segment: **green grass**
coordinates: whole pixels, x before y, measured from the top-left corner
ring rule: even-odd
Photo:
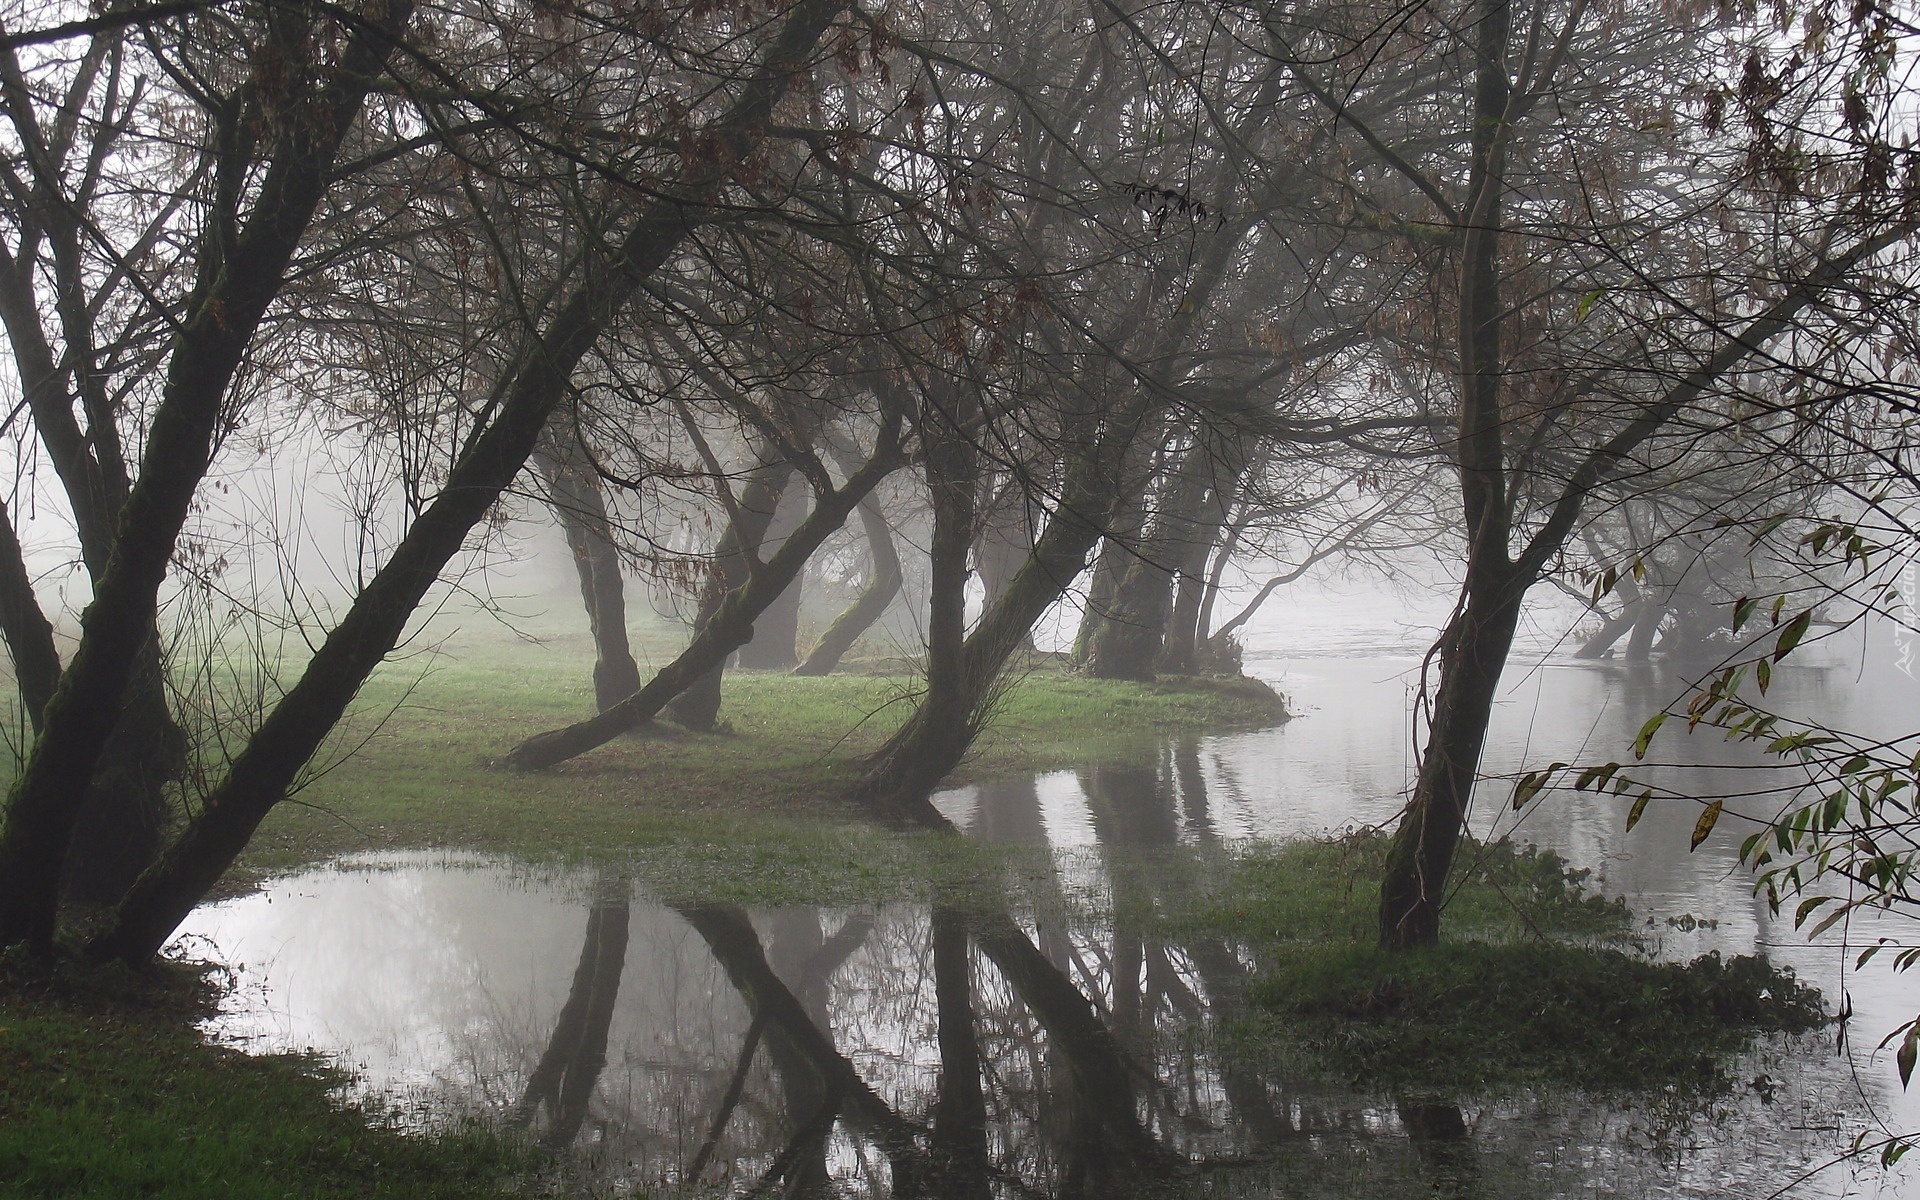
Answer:
[[[880,897],[891,882],[919,872],[922,838],[879,833],[840,804],[864,754],[878,747],[912,710],[912,677],[856,674],[813,679],[732,671],[727,678],[721,731],[697,734],[658,724],[548,771],[521,775],[494,765],[518,740],[591,713],[588,660],[563,649],[533,670],[513,655],[496,652],[443,658],[430,672],[403,663],[375,678],[319,765],[314,781],[268,818],[243,860],[252,870],[275,870],[364,849],[445,846],[547,859],[647,855],[692,872],[740,873],[762,858],[784,876],[815,875],[821,901]],[[1144,685],[1080,679],[1049,664],[1023,674],[1009,689],[988,730],[951,782],[1152,754],[1166,738],[1274,723],[1285,715],[1271,691],[1235,681],[1186,680]]]
[[[208,991],[198,980],[173,971],[156,979],[106,971],[28,979],[16,968],[0,979],[0,1192],[9,1197],[169,1200],[393,1197],[447,1200],[497,1193],[528,1173],[531,1154],[476,1126],[425,1137],[400,1134],[384,1114],[342,1103],[335,1092],[340,1076],[316,1061],[296,1056],[253,1056],[204,1044],[190,1022],[206,1003]]]
[[[1439,946],[1406,954],[1376,949],[1375,905],[1386,836],[1366,833],[1337,839],[1256,848],[1233,863],[1224,888],[1168,920],[1173,928],[1230,933],[1252,948],[1260,969],[1249,990],[1255,1013],[1220,1030],[1224,1050],[1277,1075],[1376,1094],[1470,1099],[1533,1087],[1569,1088],[1594,1093],[1678,1093],[1698,1099],[1723,1094],[1733,1085],[1728,1065],[1761,1034],[1806,1032],[1826,1022],[1820,994],[1762,959],[1707,956],[1686,965],[1653,961],[1634,944],[1629,910],[1586,890],[1587,872],[1571,871],[1551,852],[1463,842]]]

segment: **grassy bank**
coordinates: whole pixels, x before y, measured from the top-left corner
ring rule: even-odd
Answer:
[[[915,680],[912,676],[852,674],[817,679],[741,672],[729,673],[719,731],[694,734],[667,724],[654,725],[547,772],[517,775],[494,764],[519,739],[591,714],[589,663],[579,654],[554,654],[536,671],[507,654],[449,656],[426,672],[402,664],[373,680],[308,786],[270,818],[248,851],[247,866],[272,870],[362,849],[445,846],[541,857],[619,854],[675,846],[752,854],[746,844],[829,868],[851,832],[865,842],[876,835],[839,804],[864,755],[879,746],[913,709]],[[1018,677],[953,782],[1150,755],[1168,739],[1275,724],[1286,715],[1273,692],[1245,681],[1181,680],[1142,684],[1088,680],[1046,662]]]
[[[107,971],[25,978],[0,972],[0,1193],[10,1197],[167,1200],[261,1200],[390,1197],[396,1200],[454,1200],[495,1193],[527,1173],[532,1156],[480,1128],[457,1129],[432,1137],[403,1136],[382,1113],[342,1104],[334,1093],[339,1074],[314,1060],[291,1056],[257,1057],[204,1044],[190,1024],[212,999],[202,980],[174,970],[154,979]]]

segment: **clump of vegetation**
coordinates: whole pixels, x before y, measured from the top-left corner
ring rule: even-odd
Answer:
[[[1377,949],[1377,878],[1386,838],[1373,831],[1262,849],[1239,859],[1216,899],[1190,919],[1230,930],[1253,950],[1260,970],[1248,993],[1257,1017],[1227,1032],[1236,1052],[1265,1058],[1276,1071],[1396,1094],[1480,1095],[1520,1087],[1551,1085],[1596,1091],[1677,1090],[1718,1095],[1730,1085],[1725,1064],[1761,1034],[1805,1032],[1827,1021],[1819,992],[1762,958],[1706,956],[1686,965],[1653,961],[1631,943],[1632,918],[1623,903],[1594,894],[1585,871],[1571,870],[1553,853],[1503,842],[1467,844],[1446,912],[1452,939],[1432,948],[1390,952]]]
[[[1253,1001],[1277,1019],[1282,1039],[1305,1061],[1340,1081],[1391,1091],[1472,1095],[1519,1086],[1554,1085],[1601,1091],[1669,1089],[1717,1095],[1730,1084],[1723,1065],[1760,1034],[1812,1030],[1826,1021],[1820,994],[1760,957],[1706,955],[1687,964],[1658,962],[1616,948],[1548,942],[1495,943],[1463,941],[1412,952],[1386,952],[1361,945],[1298,947],[1264,974],[1253,990]]]
[[[1374,944],[1377,936],[1378,888],[1388,840],[1383,831],[1369,829],[1334,837],[1251,847],[1234,859],[1221,885],[1190,919],[1257,943],[1282,944],[1299,941]],[[1458,936],[1495,941],[1523,938],[1594,939],[1625,938],[1632,929],[1631,915],[1622,901],[1603,897],[1588,888],[1591,871],[1571,869],[1555,852],[1502,840],[1488,843],[1465,839],[1459,853],[1462,864],[1446,908],[1449,929]]]
[[[307,1055],[254,1056],[205,1044],[191,1023],[212,1002],[213,990],[203,978],[172,969],[153,976],[68,966],[56,977],[0,969],[0,1190],[10,1196],[117,1198],[404,1198],[436,1200],[502,1193],[536,1165],[532,1153],[472,1123],[431,1135],[402,1134],[388,1115],[339,1099],[340,1072]]]

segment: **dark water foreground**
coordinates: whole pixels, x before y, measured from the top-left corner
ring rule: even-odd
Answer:
[[[1878,1036],[1911,1014],[1909,981],[1878,968],[1841,975],[1836,945],[1807,946],[1751,899],[1718,840],[1688,856],[1680,812],[1651,815],[1627,841],[1608,802],[1583,798],[1531,819],[1520,833],[1559,848],[1642,908],[1650,939],[1671,956],[1770,949],[1857,1012],[1843,1053],[1831,1033],[1767,1040],[1727,1068],[1733,1089],[1717,1096],[1592,1097],[1560,1088],[1488,1095],[1389,1095],[1283,1075],[1246,1050],[1243,987],[1260,966],[1257,950],[1217,936],[1144,933],[1127,917],[1190,887],[1240,837],[1298,835],[1388,817],[1405,759],[1390,720],[1405,686],[1387,663],[1313,666],[1320,705],[1285,729],[1168,747],[1145,763],[1053,774],[948,793],[941,803],[977,836],[1051,846],[1057,870],[990,906],[977,897],[849,909],[754,909],[660,901],[616,866],[561,870],[437,853],[367,857],[285,878],[261,892],[200,910],[186,930],[186,948],[230,965],[237,985],[212,1033],[256,1048],[330,1051],[422,1126],[472,1113],[519,1127],[556,1152],[556,1176],[618,1194],[1038,1196],[1920,1196],[1920,1179],[1845,1155],[1855,1138],[1917,1125]],[[1620,679],[1592,671],[1547,680],[1530,703],[1509,705],[1493,753],[1512,753],[1520,714],[1529,754],[1542,741],[1598,738],[1601,724],[1638,725]],[[1707,749],[1672,769],[1726,775],[1746,768]]]

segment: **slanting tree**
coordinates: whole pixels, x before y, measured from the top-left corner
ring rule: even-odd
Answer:
[[[689,79],[658,81],[671,88],[699,76],[703,106],[677,112],[681,137],[652,162],[599,163],[589,177],[608,187],[593,211],[604,223],[545,302],[483,404],[467,412],[437,494],[426,503],[173,843],[131,888],[92,945],[94,953],[139,961],[151,955],[234,859],[328,734],[368,675],[394,646],[437,575],[524,467],[568,389],[574,369],[704,214],[752,206],[737,177],[767,134],[769,116],[783,97],[806,77],[813,49],[842,9],[831,0],[804,0],[762,25],[749,58],[736,30],[682,28],[681,36],[711,35],[704,56],[688,56]],[[232,116],[240,131],[270,133],[253,182],[215,172],[217,201],[194,294],[168,355],[167,387],[145,430],[145,453],[100,587],[22,775],[10,797],[0,847],[0,940],[50,948],[56,904],[53,887],[72,822],[67,798],[98,757],[111,697],[124,687],[139,627],[150,622],[172,543],[205,470],[229,383],[337,171],[338,152],[404,31],[408,14],[389,4],[346,29],[305,10],[272,8],[252,42],[264,83],[240,89]],[[538,123],[491,111],[501,98],[474,78],[460,97],[432,96],[479,110],[471,123],[538,140]],[[583,59],[630,62],[633,34],[598,24],[573,42]],[[394,89],[444,83],[457,58],[447,38],[441,58],[410,54]],[[635,105],[651,102],[650,80],[627,72],[616,81]],[[446,146],[446,136],[420,140],[415,127],[394,149]],[[329,63],[325,70],[280,71],[286,62]],[[248,103],[261,105],[257,118],[240,120]]]

